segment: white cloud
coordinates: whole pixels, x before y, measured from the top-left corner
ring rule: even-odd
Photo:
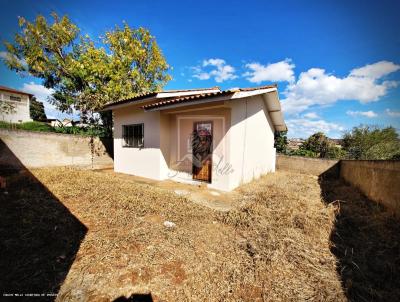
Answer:
[[[303,115],[304,118],[312,119],[315,119],[319,118],[318,114],[317,114],[314,112],[310,112]]]
[[[346,112],[347,115],[355,117],[358,116],[362,116],[370,118],[373,118],[379,116],[373,111],[350,111],[350,110]]]
[[[5,59],[7,59],[9,56],[13,56],[8,53],[9,52],[4,51],[0,51],[0,58]],[[22,65],[27,65],[25,60],[21,60],[17,59],[18,62]]]
[[[390,109],[386,109],[385,111],[387,115],[389,115],[391,117],[400,117],[400,111],[393,111]]]
[[[216,58],[212,59],[204,60],[201,67],[197,66],[191,68],[195,74],[192,76],[200,80],[207,80],[213,77],[215,81],[219,83],[223,82],[227,80],[232,80],[237,78],[237,75],[235,75],[235,68],[228,64],[226,64],[225,60]],[[207,71],[204,69],[211,69],[212,70]]]
[[[400,69],[400,65],[397,65],[392,62],[384,61],[380,61],[380,62],[372,64],[370,64],[360,68],[354,69],[350,72],[350,75],[354,76],[365,77],[369,77],[374,79],[378,79],[390,73],[398,71]]]
[[[299,137],[306,138],[313,134],[317,132],[324,132],[327,136],[332,138],[339,137],[344,128],[338,124],[325,121],[321,119],[319,120],[311,120],[304,118],[299,118],[295,119],[288,119],[286,122],[289,131],[288,134],[289,137]]]
[[[324,106],[331,105],[340,100],[357,100],[363,103],[375,102],[388,93],[389,88],[397,87],[398,83],[394,81],[383,81],[383,77],[400,69],[400,65],[385,61],[381,61],[376,63],[359,68],[351,70],[348,76],[342,78],[326,73],[324,69],[316,68],[312,68],[305,72],[302,72],[296,82],[289,84],[284,92],[286,98],[282,100],[284,111],[288,114],[293,114],[302,112],[313,106]]]
[[[280,82],[285,81],[289,82],[293,82],[295,79],[293,70],[295,66],[290,59],[286,59],[279,62],[267,64],[268,65],[263,65],[257,62],[250,63],[245,65],[246,69],[247,68],[251,70],[243,74],[247,79],[249,81],[253,83],[260,83],[265,81]]]
[[[59,119],[68,118],[72,118],[76,119],[78,116],[78,112],[74,111],[74,114],[69,114],[63,113],[57,109],[54,105],[50,104],[49,99],[54,91],[53,89],[49,89],[40,84],[36,84],[33,82],[28,83],[24,83],[21,90],[34,95],[38,101],[43,102],[47,118],[55,118]]]

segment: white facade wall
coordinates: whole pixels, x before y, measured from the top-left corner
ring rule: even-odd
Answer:
[[[0,113],[0,120],[7,122],[16,123],[32,121],[30,117],[30,100],[28,95],[22,94],[13,93],[6,91],[0,90],[0,101],[8,102],[14,106],[14,112],[10,113],[11,114]],[[11,101],[10,96],[20,97],[22,101]]]
[[[257,178],[263,174],[275,171],[275,160],[276,154],[274,146],[274,127],[273,127],[262,96],[255,96],[246,99],[230,101],[231,111],[231,125],[227,135],[229,138],[229,145],[230,155],[229,160],[233,168],[233,172],[230,176],[229,181],[229,191],[242,184]]]
[[[140,109],[133,109],[129,107],[114,110],[114,170],[118,172],[135,175],[158,180],[165,179],[168,174],[168,166],[160,147],[162,142],[160,137],[161,129],[160,112],[144,112]],[[144,123],[144,148],[139,148],[123,147],[122,128],[123,125],[137,124]]]

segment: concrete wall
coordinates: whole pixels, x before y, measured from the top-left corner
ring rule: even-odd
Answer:
[[[293,156],[277,155],[276,169],[280,170],[293,171],[295,172],[313,175],[319,176],[324,173],[331,173],[334,177],[339,175],[339,160],[333,160],[314,158],[310,158]]]
[[[4,101],[9,103],[14,106],[14,112],[8,114],[2,113],[0,115],[0,119],[3,121],[15,123],[31,121],[33,120],[30,117],[30,103],[29,96],[24,94],[18,94],[0,90],[0,101]],[[10,96],[20,97],[22,101],[11,101]]]
[[[356,160],[342,160],[340,163],[340,176],[347,182],[357,188],[370,199],[383,204],[388,208],[400,214],[400,161],[364,160],[366,161]]]
[[[277,169],[291,171],[318,176],[329,177],[340,177],[349,184],[357,188],[371,200],[381,203],[396,213],[400,214],[400,161],[366,160],[331,160],[310,158],[291,156],[277,155]]]
[[[26,167],[73,166],[92,166],[92,155],[90,142],[90,138],[79,136],[63,134],[46,133],[16,130],[10,130],[0,129],[0,139],[3,143],[0,148],[9,150],[0,150],[0,163],[6,163],[12,166],[14,161],[18,167],[15,157]],[[101,141],[97,137],[94,141],[94,151],[93,165],[96,167],[113,166],[113,160],[109,154],[112,144],[111,139]]]

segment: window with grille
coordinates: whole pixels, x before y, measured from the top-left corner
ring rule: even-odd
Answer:
[[[123,147],[143,148],[144,146],[144,124],[135,124],[131,125],[124,125],[122,126],[123,134]]]
[[[21,101],[21,97],[14,96],[10,95],[10,100],[12,101],[16,101],[20,102]]]

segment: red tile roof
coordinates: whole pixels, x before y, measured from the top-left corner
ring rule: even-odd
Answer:
[[[22,94],[26,95],[33,96],[33,94],[27,93],[23,91],[18,90],[8,87],[0,85],[0,90],[1,90],[13,93]]]
[[[143,109],[148,110],[157,108],[169,105],[178,103],[182,103],[196,101],[200,99],[210,98],[233,94],[236,92],[245,91],[252,91],[271,88],[276,88],[278,85],[269,85],[265,86],[246,88],[235,88],[223,91],[208,93],[197,94],[191,95],[172,98],[165,98],[155,103],[149,104],[142,106]]]
[[[103,108],[104,109],[111,106],[119,105],[127,103],[139,101],[148,98],[157,96],[157,94],[162,93],[173,93],[186,92],[204,90],[212,90],[219,89],[219,87],[213,87],[209,88],[198,88],[190,89],[172,90],[168,90],[149,92],[141,93],[134,96],[130,97],[106,104]]]

